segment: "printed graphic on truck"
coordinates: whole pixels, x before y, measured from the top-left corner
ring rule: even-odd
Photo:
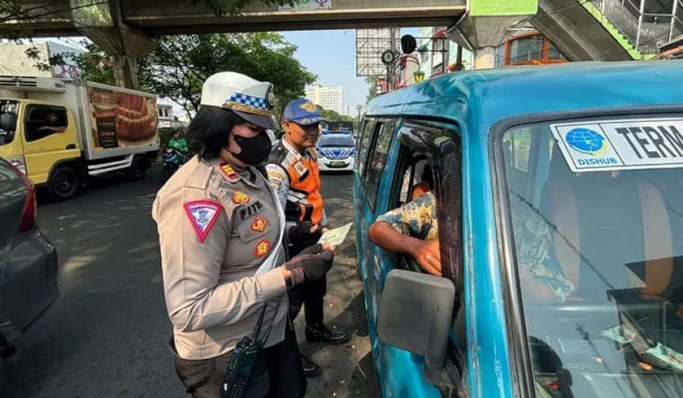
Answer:
[[[88,87],[88,92],[93,140],[95,148],[108,148],[125,147],[145,145],[158,139],[156,98],[120,92],[92,87]]]

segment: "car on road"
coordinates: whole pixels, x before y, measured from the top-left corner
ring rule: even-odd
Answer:
[[[13,344],[33,322],[37,320],[55,300],[59,294],[57,282],[58,266],[56,249],[41,232],[36,222],[36,214],[37,208],[35,187],[24,174],[8,162],[0,157],[0,344],[0,356],[10,356],[14,349]]]
[[[319,171],[352,171],[353,169],[355,150],[355,142],[351,134],[346,131],[341,133],[323,133],[320,137],[317,146]]]
[[[359,134],[353,187],[357,251],[373,355],[384,397],[556,398],[641,397],[683,397],[683,88],[683,60],[615,63],[572,63],[560,66],[531,67],[450,73],[376,98],[369,103]],[[390,215],[397,228],[438,239],[442,269],[440,277],[425,273],[411,255],[386,251],[371,243],[367,232],[377,217],[406,204],[402,213]],[[425,187],[431,187],[431,195],[415,203],[413,199],[425,194]]]

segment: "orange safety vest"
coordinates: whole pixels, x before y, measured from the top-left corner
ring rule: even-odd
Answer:
[[[301,155],[289,149],[281,140],[271,153],[268,162],[276,164],[284,170],[288,178],[288,185],[287,200],[285,208],[286,221],[310,221],[314,224],[319,224],[323,219],[323,200],[320,192],[321,184],[316,153],[315,149],[308,149],[307,154]]]

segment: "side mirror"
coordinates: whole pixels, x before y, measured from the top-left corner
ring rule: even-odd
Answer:
[[[0,129],[13,132],[16,130],[17,120],[17,116],[16,114],[8,113],[3,113],[1,114],[0,115]]]
[[[379,308],[377,332],[380,339],[384,342],[417,355],[425,356],[425,377],[431,381],[435,381],[444,365],[455,298],[455,289],[453,283],[448,279],[420,273],[395,269],[388,273]]]

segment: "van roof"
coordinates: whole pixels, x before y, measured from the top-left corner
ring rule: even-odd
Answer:
[[[627,107],[662,105],[683,105],[683,60],[667,60],[663,61],[619,62],[579,62],[548,66],[518,67],[450,73],[433,79],[377,97],[369,103],[366,115],[373,116],[391,115],[436,117],[458,121],[468,120],[490,126],[504,119],[517,116],[565,111],[577,111],[602,108]]]

